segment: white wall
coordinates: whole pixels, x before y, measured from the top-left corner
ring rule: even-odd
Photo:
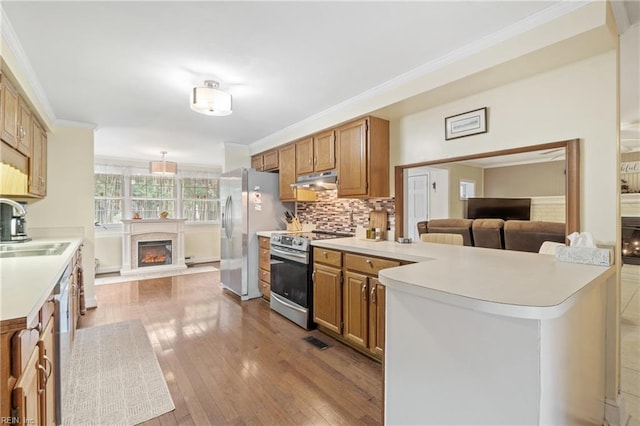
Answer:
[[[249,146],[226,143],[224,146],[224,161],[223,172],[225,172],[236,169],[242,167],[250,167],[251,165],[250,157]]]
[[[28,228],[41,228],[57,235],[64,233],[64,229],[83,228],[83,269],[90,272],[83,274],[87,307],[95,306],[94,275],[94,208],[93,155],[94,150],[93,137],[93,129],[58,126],[48,136],[47,163],[47,198],[30,203],[27,218]]]
[[[617,176],[617,58],[614,50],[578,62],[440,106],[392,120],[391,124],[395,138],[390,166],[405,164],[576,138],[581,138],[581,229],[592,233],[599,242],[614,242],[618,237],[616,232]],[[488,133],[448,141],[444,140],[444,117],[487,106],[488,108]]]

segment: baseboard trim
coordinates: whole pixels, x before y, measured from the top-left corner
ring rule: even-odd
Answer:
[[[85,307],[88,309],[94,309],[98,307],[98,305],[97,298],[87,298],[85,301]]]
[[[617,398],[615,400],[609,399],[605,399],[605,425],[610,426],[627,426],[630,417],[627,411],[625,401],[622,395],[618,394]]]

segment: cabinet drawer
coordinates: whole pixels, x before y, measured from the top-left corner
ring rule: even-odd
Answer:
[[[270,284],[261,280],[259,280],[259,289],[260,291],[266,299],[270,299]]]
[[[270,254],[269,249],[260,248],[259,251],[259,267],[268,271],[270,270]]]
[[[259,241],[259,246],[260,248],[264,248],[268,250],[270,247],[270,239],[267,237],[258,237]]]
[[[270,271],[268,270],[266,270],[261,267],[259,270],[259,280],[264,282],[268,284],[270,284]]]
[[[379,258],[370,256],[366,256],[351,254],[345,254],[345,267],[346,269],[360,272],[371,275],[377,276],[379,271],[386,268],[400,266],[400,262],[393,260]]]
[[[341,252],[318,247],[314,247],[314,261],[320,263],[333,266],[340,267],[342,266],[342,254]]]

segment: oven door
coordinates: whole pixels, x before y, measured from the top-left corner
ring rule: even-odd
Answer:
[[[309,308],[310,303],[310,278],[311,278],[308,253],[300,252],[292,250],[282,249],[275,247],[271,247],[270,257],[271,281],[271,292],[276,294],[304,308]]]

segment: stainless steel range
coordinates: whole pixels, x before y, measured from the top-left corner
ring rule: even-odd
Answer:
[[[271,280],[271,295],[270,308],[306,329],[314,328],[313,317],[313,298],[312,277],[313,261],[311,241],[318,239],[349,237],[353,235],[328,232],[315,231],[310,233],[284,233],[272,234],[270,238]]]

